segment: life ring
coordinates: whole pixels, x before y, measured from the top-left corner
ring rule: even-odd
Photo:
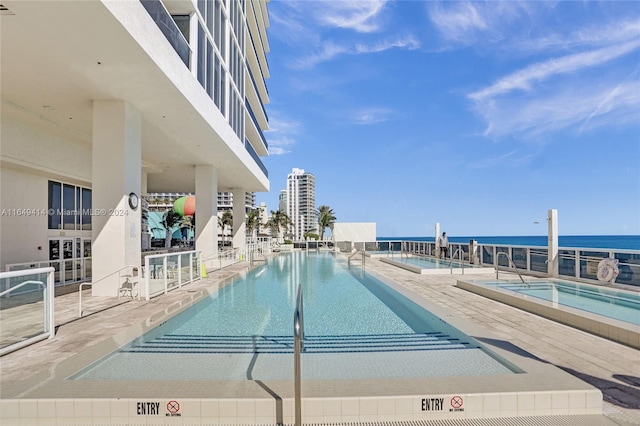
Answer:
[[[603,259],[599,262],[598,266],[597,279],[603,282],[610,282],[618,276],[619,272],[617,264],[617,260],[611,259]]]

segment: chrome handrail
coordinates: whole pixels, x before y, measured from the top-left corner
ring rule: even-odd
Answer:
[[[500,279],[498,277],[499,272],[498,263],[499,257],[501,254],[505,256],[510,262],[513,268],[516,272],[520,278],[523,284],[527,284],[526,283],[517,268],[515,264],[511,258],[507,253],[503,252],[497,252],[496,257],[496,262],[495,266],[496,270],[496,279]],[[529,286],[528,283],[527,286]]]
[[[267,258],[266,257],[261,251],[257,250],[252,250],[248,253],[250,253],[250,259],[249,257],[250,263],[250,265],[253,265],[254,261],[258,260],[261,261],[267,262]],[[256,255],[255,257],[256,252],[258,255],[258,259],[256,259]]]
[[[87,285],[92,285],[97,283],[107,278],[128,268],[132,268],[138,271],[141,269],[138,265],[125,265],[119,269],[110,273],[99,279],[95,281],[87,282],[79,284],[79,311],[78,318],[82,318],[82,286],[86,284]],[[118,291],[117,297],[119,298],[120,287]],[[140,298],[140,292],[138,292],[138,301]]]
[[[17,285],[6,290],[1,293],[0,292],[0,297],[1,297],[26,285],[35,284],[36,284],[43,288],[46,288],[46,284],[40,281],[30,280],[28,281],[22,282],[21,284]]]
[[[304,349],[304,322],[302,285],[298,285],[296,307],[294,313],[294,324],[293,328],[294,346],[294,384],[295,406],[295,426],[302,426],[301,389],[301,353]]]
[[[350,266],[350,264],[351,258],[355,256],[359,253],[361,253],[362,257],[362,266],[363,270],[365,266],[365,261],[366,253],[364,246],[362,250],[354,249],[356,250],[355,252],[348,257],[348,266]],[[354,243],[354,247],[355,249],[355,244]]]
[[[460,256],[459,259],[462,263],[462,273],[464,276],[464,252],[462,248],[458,248],[454,253],[453,256],[452,256],[448,266],[449,266],[451,274],[453,274],[452,262],[455,260],[455,255],[459,252],[460,252]]]

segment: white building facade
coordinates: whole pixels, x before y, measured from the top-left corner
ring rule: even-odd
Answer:
[[[267,28],[269,23],[266,0],[134,0],[34,1],[4,0],[0,16],[1,70],[0,221],[0,269],[14,263],[64,259],[56,279],[84,280],[86,271],[78,272],[77,260],[91,256],[93,295],[116,296],[119,283],[105,278],[127,265],[141,265],[141,207],[135,201],[147,193],[186,192],[197,194],[196,248],[206,257],[215,257],[218,249],[218,192],[233,193],[234,230],[234,245],[244,245],[244,217],[246,193],[269,191],[268,173],[260,157],[268,155],[268,146],[262,132],[269,127],[264,105],[269,102],[265,79],[269,77]]]
[[[294,168],[287,178],[286,198],[287,208],[286,212],[292,223],[290,231],[294,240],[303,240],[305,234],[309,232],[314,233],[318,233],[315,199],[315,178],[313,174],[305,172],[303,169]]]

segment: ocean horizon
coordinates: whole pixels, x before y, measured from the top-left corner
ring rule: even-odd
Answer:
[[[560,235],[558,238],[559,247],[584,248],[613,249],[636,250],[640,250],[640,235]],[[448,236],[449,243],[468,243],[472,238],[482,244],[495,244],[519,246],[547,246],[547,235],[539,235],[537,236]],[[377,237],[378,241],[416,241],[435,242],[435,237]]]

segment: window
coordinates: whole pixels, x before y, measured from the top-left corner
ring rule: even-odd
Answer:
[[[92,201],[91,190],[73,185],[52,181],[48,181],[48,229],[81,230],[91,230],[91,209]]]

